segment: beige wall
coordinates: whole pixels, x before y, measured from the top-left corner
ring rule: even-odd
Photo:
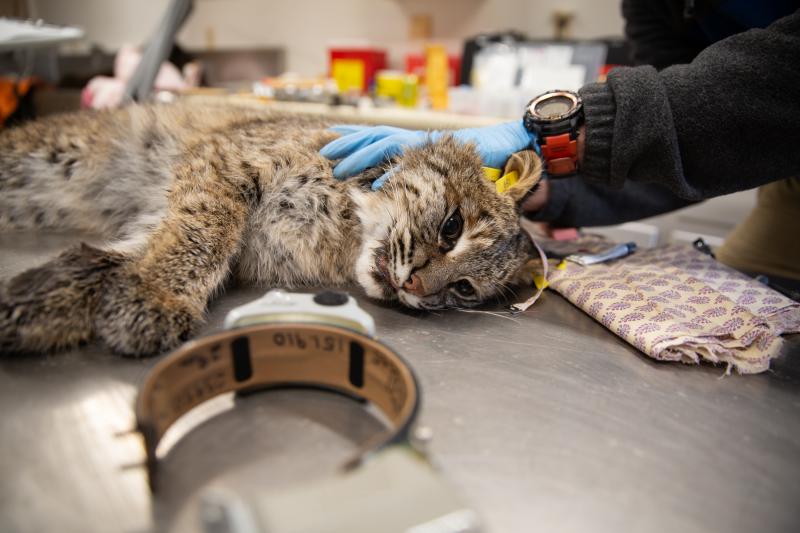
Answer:
[[[287,53],[288,68],[303,74],[319,74],[326,69],[326,47],[333,42],[366,42],[391,48],[396,52],[391,60],[398,65],[402,52],[408,48],[407,38],[410,14],[427,13],[433,17],[434,37],[457,51],[463,38],[482,31],[516,29],[535,37],[552,36],[550,17],[553,9],[568,9],[575,12],[573,35],[581,38],[622,34],[619,0],[294,0],[196,0],[194,13],[179,36],[179,42],[193,48],[206,48],[210,42],[217,48],[252,46],[283,46]],[[127,42],[137,43],[146,40],[167,5],[167,0],[33,0],[36,15],[54,23],[79,25],[85,29],[90,39],[108,49],[114,49]]]

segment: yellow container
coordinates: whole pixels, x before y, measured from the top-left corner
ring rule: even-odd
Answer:
[[[448,56],[444,47],[440,45],[430,45],[426,47],[426,58],[425,81],[431,106],[435,110],[447,110],[448,100],[449,70]]]
[[[413,74],[409,74],[404,77],[403,90],[399,104],[408,107],[416,107],[418,100],[418,91],[419,83],[418,76]]]
[[[418,85],[418,79],[416,75],[393,71],[379,71],[376,76],[376,87],[375,92],[378,97],[394,99],[399,105],[406,107],[415,107],[417,103]]]
[[[365,70],[363,61],[356,59],[337,59],[332,62],[331,69],[332,78],[336,81],[339,91],[345,93],[352,90],[361,91],[363,87],[364,83]]]

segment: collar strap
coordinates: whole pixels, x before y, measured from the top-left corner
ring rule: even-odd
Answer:
[[[192,408],[223,393],[292,386],[312,387],[338,391],[360,400],[368,400],[380,409],[393,426],[365,448],[351,464],[356,464],[368,453],[398,442],[408,441],[419,407],[419,388],[417,380],[409,365],[389,347],[366,336],[349,330],[318,324],[289,324],[271,323],[236,329],[188,343],[159,362],[148,374],[136,401],[137,430],[143,435],[147,459],[147,469],[151,490],[155,492],[157,485],[157,465],[156,448],[170,426]]]
[[[542,294],[545,289],[549,286],[548,273],[548,260],[545,252],[542,248],[536,241],[530,231],[523,227],[521,229],[527,234],[538,253],[542,265],[542,269],[541,273],[534,273],[533,278],[534,284],[537,290],[531,297],[524,301],[518,302],[510,306],[511,314],[524,312],[536,302]]]

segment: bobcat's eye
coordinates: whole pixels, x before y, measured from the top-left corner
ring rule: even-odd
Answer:
[[[454,287],[457,293],[461,296],[466,297],[470,297],[475,295],[475,290],[472,284],[466,279],[463,279],[455,282]]]
[[[447,246],[447,250],[451,249],[456,240],[460,237],[463,227],[463,220],[459,210],[456,210],[444,223],[440,231],[441,238]]]

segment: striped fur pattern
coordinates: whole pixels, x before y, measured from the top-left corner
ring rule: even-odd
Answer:
[[[336,136],[324,121],[232,106],[194,106],[183,103],[61,115],[0,133],[0,230],[31,229],[73,229],[103,234],[109,238],[103,247],[80,245],[41,265],[0,284],[0,348],[4,352],[59,350],[98,338],[120,354],[136,356],[163,352],[188,338],[202,320],[208,302],[231,276],[248,283],[291,288],[359,283],[372,298],[398,300],[407,306],[424,309],[474,305],[513,286],[531,251],[531,244],[520,229],[515,202],[538,180],[540,168],[534,155],[524,154],[514,160],[524,168],[521,183],[502,197],[483,179],[475,149],[447,138],[410,151],[391,162],[396,174],[380,191],[370,192],[369,183],[386,169],[375,168],[344,182],[332,178],[332,164],[317,151]],[[456,212],[463,221],[456,241],[443,242],[442,227]]]

